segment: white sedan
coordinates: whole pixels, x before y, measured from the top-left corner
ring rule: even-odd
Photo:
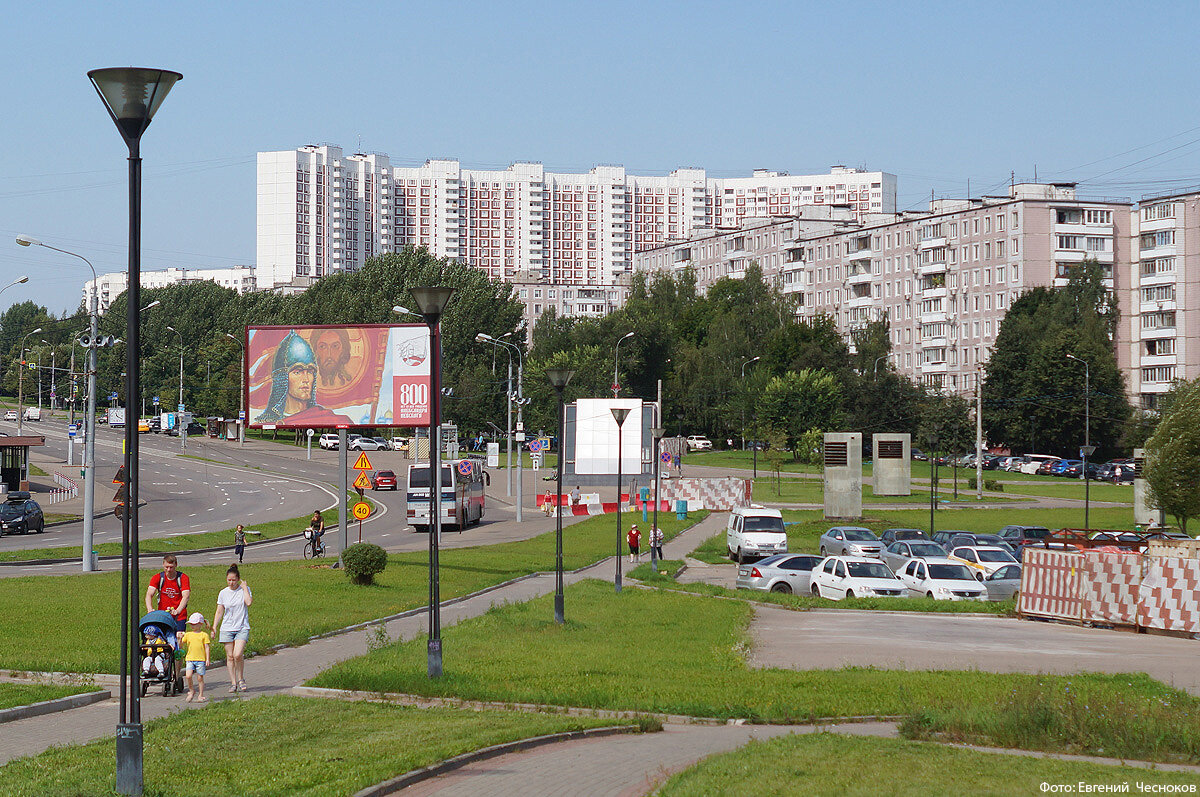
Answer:
[[[906,587],[892,572],[889,568],[877,559],[845,556],[826,557],[814,570],[811,579],[811,591],[814,596],[837,600],[856,597],[900,597],[906,594]]]
[[[950,560],[965,565],[973,570],[980,579],[1005,566],[1019,563],[1009,552],[1001,548],[992,546],[961,546],[953,549],[948,556]]]
[[[944,557],[915,559],[908,562],[896,575],[904,583],[911,597],[928,597],[940,600],[983,600],[988,591],[976,578],[967,566]]]
[[[18,414],[16,410],[10,410],[5,413],[4,420],[7,421],[14,421],[14,422],[18,420]]]

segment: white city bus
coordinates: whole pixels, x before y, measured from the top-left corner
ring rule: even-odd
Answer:
[[[485,484],[490,482],[489,476],[483,469],[483,461],[478,459],[454,459],[444,461],[441,467],[441,523],[444,528],[453,527],[460,531],[472,524],[480,522],[485,510]],[[430,524],[429,464],[415,463],[408,466],[406,493],[407,521],[419,532],[426,532]]]

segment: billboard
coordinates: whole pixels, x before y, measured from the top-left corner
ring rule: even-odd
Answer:
[[[576,401],[575,452],[574,472],[578,474],[613,474],[617,473],[618,438],[621,444],[620,454],[622,471],[627,474],[639,474],[642,469],[642,436],[643,424],[641,399],[597,399],[581,398]],[[631,410],[622,427],[620,436],[616,422],[611,412],[611,408],[626,408]]]
[[[249,426],[259,428],[357,427],[427,427],[430,419],[430,334],[425,324],[324,326],[249,326],[246,331],[246,402]]]

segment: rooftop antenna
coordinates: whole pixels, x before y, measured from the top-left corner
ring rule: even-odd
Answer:
[[[1036,184],[1038,181],[1037,169],[1037,165],[1035,163],[1034,166],[1034,183]]]

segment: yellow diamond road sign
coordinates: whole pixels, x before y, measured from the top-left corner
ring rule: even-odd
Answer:
[[[370,507],[368,503],[364,502],[358,502],[353,506],[352,511],[354,517],[359,520],[366,519],[370,513]]]

